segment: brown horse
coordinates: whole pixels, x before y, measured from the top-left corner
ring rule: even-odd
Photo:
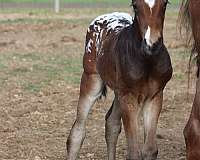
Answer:
[[[125,131],[127,142],[127,160],[156,160],[158,152],[156,141],[156,132],[158,120],[162,105],[163,99],[163,91],[167,82],[169,81],[172,75],[172,70],[171,61],[167,50],[163,42],[163,27],[166,7],[168,2],[167,0],[133,0],[132,3],[135,13],[134,19],[129,15],[125,13],[115,13],[103,15],[95,19],[91,24],[87,31],[85,52],[83,60],[84,71],[82,76],[76,120],[72,128],[67,142],[68,160],[76,160],[85,136],[85,126],[87,117],[91,107],[100,96],[106,94],[106,85],[114,91],[115,95],[112,105],[106,116],[106,140],[109,160],[115,160],[116,147],[118,136],[121,130],[121,119],[122,119]],[[144,145],[141,151],[138,141],[138,118],[141,110],[143,112],[144,124]]]
[[[196,93],[191,113],[189,120],[184,130],[185,142],[186,140],[187,158],[189,160],[200,160],[200,80],[199,76],[200,60],[200,19],[199,21],[200,15],[200,0],[185,0],[182,2],[182,6],[180,11],[182,20],[181,20],[183,25],[186,26],[187,31],[189,31],[189,29],[192,29],[192,36],[194,40],[193,52],[191,53],[194,55],[198,55],[196,56],[197,60],[197,68],[198,66],[197,77],[198,77],[196,87]]]

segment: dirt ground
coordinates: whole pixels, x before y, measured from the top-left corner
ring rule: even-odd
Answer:
[[[94,10],[83,9],[78,11],[71,11],[59,15],[31,13],[4,13],[0,14],[0,116],[0,159],[5,160],[63,160],[66,155],[66,148],[65,143],[71,127],[75,119],[79,88],[79,83],[82,70],[81,60],[84,49],[84,38],[88,23],[96,16],[103,13],[118,10],[129,11],[128,9],[118,8]],[[165,27],[165,42],[171,56],[174,69],[173,77],[166,87],[162,112],[159,121],[157,135],[157,139],[159,150],[158,160],[185,160],[185,147],[182,132],[190,113],[192,101],[194,95],[195,77],[192,73],[190,84],[190,89],[187,91],[187,70],[189,55],[188,50],[184,48],[184,43],[177,37],[176,28],[177,10],[172,9],[167,12]],[[87,126],[87,137],[81,150],[80,159],[85,160],[102,160],[106,159],[106,146],[104,138],[104,117],[111,103],[113,96],[109,92],[108,99],[97,102],[91,111]],[[124,133],[122,132],[119,139],[117,150],[117,159],[125,159],[126,147]]]

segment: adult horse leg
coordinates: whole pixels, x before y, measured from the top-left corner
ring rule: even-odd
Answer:
[[[119,133],[120,135],[121,129],[121,113],[118,101],[116,97],[110,109],[106,115],[106,126],[105,124],[106,129],[106,133],[105,137],[106,137],[107,148],[108,156],[108,160],[115,160],[116,158],[116,146],[118,138]]]
[[[199,160],[200,156],[200,78],[198,78],[197,87],[197,89],[193,105],[191,114],[188,122],[184,130],[184,135],[186,144],[187,154],[187,160]]]
[[[90,109],[97,99],[101,96],[103,87],[103,83],[101,79],[98,74],[91,74],[83,73],[81,82],[80,91],[80,95],[77,110],[77,116],[74,124],[71,130],[68,138],[67,143],[68,160],[75,160],[77,157],[82,144],[85,137],[85,128],[86,122]]]
[[[162,106],[163,97],[163,93],[162,91],[156,95],[152,100],[146,102],[143,109],[144,127],[144,138],[145,142],[143,147],[142,154],[143,160],[155,160],[157,157],[158,151],[156,141],[156,132],[158,120]]]
[[[140,112],[140,108],[137,102],[132,94],[128,95],[126,95],[122,97],[119,98],[120,103],[120,108],[121,110],[123,123],[126,137],[127,143],[127,160],[142,160],[139,144],[138,137],[139,132],[138,125],[138,117]]]

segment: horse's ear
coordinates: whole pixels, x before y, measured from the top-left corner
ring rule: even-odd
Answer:
[[[136,1],[134,0],[132,0],[131,5],[131,6],[135,6],[136,5]]]
[[[171,4],[170,0],[164,0],[165,3],[170,4]]]

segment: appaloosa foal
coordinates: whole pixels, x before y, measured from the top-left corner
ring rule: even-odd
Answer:
[[[109,160],[115,160],[116,147],[117,141],[121,128],[121,118],[123,121],[127,142],[127,160],[156,160],[158,152],[156,141],[156,131],[158,120],[162,105],[163,99],[163,91],[167,82],[170,80],[172,73],[171,61],[167,50],[163,42],[163,25],[165,16],[165,12],[168,0],[133,0],[132,3],[135,13],[134,19],[129,15],[125,13],[115,13],[103,15],[95,19],[91,24],[87,31],[85,52],[83,60],[84,71],[82,76],[76,120],[72,128],[67,142],[68,160],[76,160],[85,136],[85,130],[86,120],[91,107],[100,96],[105,93],[106,85],[114,91],[115,95],[112,106],[106,116],[106,138]],[[141,110],[143,111],[145,138],[144,145],[141,152],[138,142],[138,117]]]

